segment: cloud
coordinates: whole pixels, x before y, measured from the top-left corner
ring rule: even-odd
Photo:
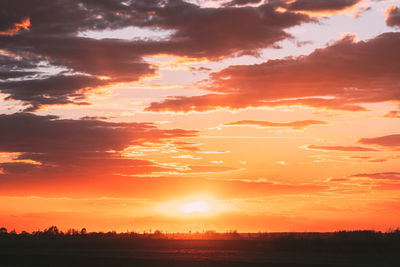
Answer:
[[[176,148],[183,150],[195,152],[202,150],[197,146],[179,146]]]
[[[13,29],[23,21],[29,21],[31,25],[16,29],[18,34],[0,34],[0,45],[4,51],[13,55],[11,60],[30,63],[36,68],[45,61],[49,68],[59,67],[66,70],[68,76],[64,73],[45,73],[36,75],[35,79],[9,80],[0,82],[0,91],[9,95],[8,100],[18,100],[23,102],[29,111],[36,110],[46,105],[81,104],[87,92],[102,86],[109,86],[119,83],[129,83],[156,74],[156,67],[144,61],[142,57],[163,54],[192,58],[209,59],[213,60],[245,54],[257,54],[260,49],[273,46],[279,41],[292,37],[285,29],[305,23],[316,21],[307,15],[293,12],[277,12],[275,3],[264,4],[257,7],[243,7],[235,8],[229,7],[205,8],[179,0],[163,1],[156,0],[142,1],[100,1],[83,0],[73,1],[63,0],[50,2],[45,6],[38,0],[25,0],[17,1],[5,0],[0,15],[0,32],[6,32]],[[81,37],[83,32],[121,29],[132,26],[150,30],[173,32],[168,39],[159,40],[141,39],[126,40],[105,38],[97,39]],[[20,67],[16,70],[0,72],[0,78],[5,79],[26,76],[28,69]],[[55,84],[54,80],[69,80]],[[40,86],[44,89],[36,89],[35,84]]]
[[[289,10],[304,11],[320,12],[321,11],[334,11],[343,10],[353,6],[362,1],[363,0],[328,0],[330,1],[322,0],[298,0],[294,1],[290,1],[290,3],[287,7]]]
[[[196,157],[192,155],[181,155],[177,156],[173,156],[170,158],[179,159],[186,159],[199,160],[203,158],[201,157]]]
[[[385,190],[396,191],[400,190],[400,183],[380,183],[379,185],[375,187],[375,189],[380,190]]]
[[[400,45],[400,33],[394,32],[388,32],[369,40],[356,42],[354,36],[349,35],[326,47],[317,49],[307,56],[274,60],[270,60],[264,63],[252,65],[235,65],[211,74],[211,78],[203,88],[215,93],[199,96],[170,98],[160,102],[153,103],[145,110],[158,112],[165,111],[185,112],[192,111],[206,111],[220,108],[235,109],[241,109],[249,107],[288,106],[297,105],[349,111],[361,111],[366,109],[360,104],[390,101],[399,101],[398,86],[400,82],[400,55],[397,50]]]
[[[374,179],[381,179],[396,180],[400,180],[400,172],[383,172],[379,173],[364,173],[356,174],[349,177],[360,177]]]
[[[355,146],[326,146],[310,145],[306,145],[307,149],[318,150],[338,151],[353,152],[363,152],[363,151],[367,152],[374,151],[379,151],[371,148],[370,148]]]
[[[42,105],[75,103],[76,104],[88,104],[82,101],[84,98],[84,89],[89,87],[94,88],[107,84],[108,83],[90,76],[82,75],[58,75],[42,79],[31,79],[16,81],[8,81],[0,82],[0,87],[2,92],[9,95],[5,100],[20,100],[30,103],[26,110],[36,110]]]
[[[40,73],[37,71],[31,70],[40,62],[36,61],[20,60],[14,57],[5,55],[0,51],[0,81],[12,78],[21,78],[26,76],[30,76]],[[30,69],[28,70],[23,70],[25,69]]]
[[[29,18],[25,18],[19,23],[14,23],[13,27],[7,29],[3,31],[0,31],[0,35],[14,35],[23,30],[29,30],[30,24],[30,20]],[[0,24],[1,26],[1,21]]]
[[[388,135],[379,137],[371,138],[363,138],[359,140],[359,143],[369,145],[377,145],[385,147],[393,147],[395,148],[400,147],[400,134],[395,134],[391,135]]]
[[[277,123],[266,121],[244,120],[240,121],[239,121],[226,124],[226,125],[231,126],[241,126],[241,125],[245,126],[249,126],[270,127],[286,127],[299,128],[303,128],[307,127],[311,125],[317,125],[326,124],[328,123],[324,121],[312,120],[297,121],[284,123]]]
[[[386,13],[386,23],[388,26],[395,27],[400,27],[400,11],[399,7],[395,6],[389,6],[386,10],[385,15]]]
[[[7,162],[5,163],[0,163],[0,164],[2,171],[0,174],[0,175],[3,174],[20,174],[33,171],[34,170],[38,168],[39,167],[35,164],[26,163],[20,162]]]
[[[227,7],[238,6],[243,6],[251,4],[258,4],[262,2],[262,0],[233,0],[229,2],[228,2],[225,4],[223,5]]]
[[[39,185],[36,180],[13,180],[12,182],[2,183],[5,180],[0,180],[0,194],[5,194],[10,196],[17,195],[26,195],[26,191],[31,195],[39,195],[45,197],[59,196],[65,194],[71,197],[99,197],[103,196],[114,197],[131,197],[156,200],[169,200],[190,195],[202,194],[206,193],[221,199],[230,199],[288,195],[320,194],[328,189],[326,185],[308,184],[281,184],[272,182],[256,181],[252,182],[237,180],[220,180],[186,176],[184,177],[156,177],[150,178],[134,177],[114,176],[106,178],[100,174],[96,176],[86,176],[78,175],[79,180],[71,182],[75,177],[68,179],[59,179],[59,174],[54,174],[51,179],[44,181],[42,179]]]
[[[399,159],[400,157],[398,156],[390,156],[382,158],[377,158],[365,156],[351,156],[352,159],[356,159],[361,161],[359,162],[365,162],[365,161],[373,163],[377,163],[386,162],[390,160],[392,160]]]
[[[206,173],[210,173],[229,172],[241,170],[239,168],[224,166],[203,165],[191,165],[193,166],[189,166],[189,170],[184,173],[192,174],[199,173],[203,174]]]
[[[311,98],[303,98],[287,100],[266,101],[250,94],[208,94],[206,95],[186,97],[181,96],[171,97],[161,102],[153,102],[144,110],[152,112],[189,112],[193,111],[200,112],[216,110],[223,108],[235,110],[240,109],[244,109],[250,107],[268,107],[291,106],[309,106],[334,110],[351,111],[365,111],[365,108],[358,105],[348,104],[343,101],[335,99]]]
[[[331,182],[347,182],[351,180],[347,178],[346,178],[329,178],[328,181]]]
[[[249,54],[254,55],[260,48],[271,47],[278,41],[293,37],[284,30],[303,23],[315,21],[306,15],[289,12],[278,12],[274,3],[266,4],[256,7],[248,7],[232,8],[228,7],[218,8],[200,8],[194,5],[183,4],[176,0],[176,4],[172,4],[162,9],[155,9],[155,22],[152,26],[158,27],[162,29],[175,31],[166,43],[153,43],[154,48],[160,47],[159,52],[183,56],[199,58],[219,59],[225,57],[240,54]]]
[[[198,132],[178,129],[159,129],[151,123],[117,123],[98,120],[81,120],[61,119],[55,116],[40,116],[27,113],[18,113],[9,115],[0,115],[0,152],[19,153],[14,162],[0,163],[0,167],[3,169],[4,175],[16,173],[23,173],[26,177],[30,175],[62,175],[67,176],[73,173],[82,175],[86,173],[92,174],[97,173],[104,175],[110,175],[114,173],[139,174],[174,170],[151,161],[128,158],[122,155],[123,150],[131,146],[143,146],[149,143],[161,144],[175,138],[195,136]],[[28,162],[36,162],[31,164]]]
[[[36,77],[17,80],[10,80],[0,81],[0,91],[8,95],[7,100],[19,100],[24,102],[29,110],[35,110],[44,105],[80,104],[85,97],[86,92],[93,90],[99,87],[108,86],[119,83],[136,81],[145,76],[154,75],[155,69],[149,64],[144,62],[140,56],[133,52],[129,53],[125,43],[119,40],[97,40],[79,37],[61,36],[47,36],[21,35],[2,40],[5,49],[19,55],[2,60],[14,64],[13,69],[3,70],[4,76],[11,76],[27,70],[39,68],[43,57],[48,59],[48,66],[53,67],[66,68],[69,70],[57,73],[37,73]],[[30,56],[18,56],[28,54]]]
[[[383,116],[386,118],[394,118],[399,119],[400,117],[400,111],[396,110],[391,110],[393,111],[390,111],[386,114]]]

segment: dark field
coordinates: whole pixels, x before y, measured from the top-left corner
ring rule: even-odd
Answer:
[[[301,267],[316,266],[400,266],[400,233],[396,231],[391,233],[380,233],[368,231],[328,233],[286,233],[264,234],[239,234],[235,233],[221,234],[174,234],[164,235],[159,233],[155,234],[142,234],[128,233],[124,234],[106,233],[73,233],[66,234],[52,231],[29,234],[12,234],[4,233],[0,235],[0,266],[154,266],[189,266],[193,267],[202,266],[269,266],[273,267],[290,266]]]

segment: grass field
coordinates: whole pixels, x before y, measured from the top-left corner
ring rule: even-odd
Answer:
[[[68,235],[60,233],[22,234],[3,234],[0,238],[0,266],[160,266],[188,266],[192,267],[203,266],[293,266],[298,267],[315,266],[377,266],[400,266],[399,252],[400,248],[400,236],[398,232],[392,233],[379,233],[367,231],[357,232],[317,233],[238,234],[215,234],[211,236],[203,234],[185,235],[151,235],[104,233],[96,233]]]

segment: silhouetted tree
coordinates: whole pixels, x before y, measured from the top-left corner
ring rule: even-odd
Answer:
[[[55,236],[59,234],[59,230],[58,230],[57,226],[52,226],[43,232],[46,233],[44,234]]]

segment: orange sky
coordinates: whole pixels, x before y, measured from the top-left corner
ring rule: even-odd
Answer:
[[[343,0],[249,1],[186,1],[180,0],[158,1],[60,1],[43,4],[31,0],[18,2],[5,0],[0,28],[0,223],[8,229],[33,231],[55,225],[63,230],[86,227],[90,231],[128,230],[181,232],[210,230],[225,231],[327,231],[359,229],[387,230],[398,227],[400,216],[400,52],[400,1]]]

